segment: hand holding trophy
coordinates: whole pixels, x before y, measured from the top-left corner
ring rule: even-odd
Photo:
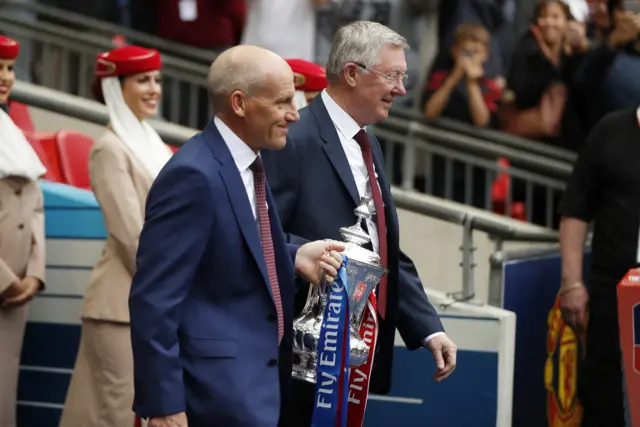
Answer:
[[[306,304],[300,316],[294,320],[293,378],[317,384],[314,417],[322,415],[327,410],[336,412],[341,399],[343,408],[347,408],[347,397],[350,404],[361,405],[363,414],[368,386],[364,390],[364,394],[357,398],[349,389],[363,392],[362,382],[368,383],[377,333],[377,322],[374,296],[372,292],[387,270],[381,266],[378,254],[363,247],[372,240],[361,226],[362,220],[370,219],[369,199],[363,197],[353,213],[358,218],[354,226],[340,228],[340,233],[344,241],[343,264],[335,281],[310,287]],[[367,378],[354,379],[353,372],[350,379],[346,377],[351,367],[361,367],[356,371]],[[344,376],[344,390],[339,390],[337,376]],[[354,380],[361,384],[353,388]],[[325,417],[328,426],[333,421]],[[347,411],[343,409],[342,416],[346,417]]]

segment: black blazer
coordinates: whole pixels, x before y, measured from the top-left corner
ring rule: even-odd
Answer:
[[[265,151],[261,153],[265,166],[268,179],[288,241],[297,244],[327,238],[342,240],[339,231],[340,227],[353,225],[355,221],[354,210],[359,200],[355,181],[334,125],[320,95],[308,107],[300,110],[300,121],[290,126],[289,139],[285,148],[278,151]],[[431,334],[443,331],[439,316],[427,298],[413,263],[399,248],[399,231],[397,214],[386,175],[381,148],[376,138],[370,136],[375,166],[385,206],[387,225],[389,277],[386,320],[379,319],[379,337],[370,389],[373,393],[386,394],[390,389],[393,351],[396,325],[408,348],[412,350],[422,347],[424,339]],[[303,308],[307,292],[299,291],[296,300],[297,313]]]

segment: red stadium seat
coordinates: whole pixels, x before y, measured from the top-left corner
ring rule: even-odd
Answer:
[[[172,151],[173,153],[177,152],[180,147],[172,145],[167,144]]]
[[[55,144],[56,133],[40,132],[38,133],[26,133],[24,134],[43,164],[47,168],[47,172],[43,178],[50,181],[57,182],[64,182],[60,168],[59,158]]]
[[[27,105],[17,102],[11,100],[9,115],[16,125],[26,133],[31,133],[35,132],[35,127],[31,118],[29,110]]]
[[[85,189],[91,189],[90,182],[88,164],[90,151],[93,144],[93,139],[86,135],[78,132],[66,130],[62,130],[58,132],[55,141],[60,160],[62,175],[66,183],[75,187]]]

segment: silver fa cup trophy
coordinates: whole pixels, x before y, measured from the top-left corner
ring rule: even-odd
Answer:
[[[346,271],[350,313],[349,312],[350,334],[350,367],[357,367],[368,361],[369,349],[366,343],[360,338],[359,333],[367,305],[369,295],[388,271],[381,266],[378,254],[363,247],[372,240],[361,226],[362,221],[371,217],[370,204],[370,199],[362,198],[361,202],[354,211],[357,221],[353,226],[343,227],[339,230],[346,247],[343,253],[349,259]],[[293,361],[293,367],[292,374],[294,378],[312,383],[316,383],[318,347],[322,322],[330,286],[326,282],[319,286],[310,285],[307,302],[300,316],[294,320]]]

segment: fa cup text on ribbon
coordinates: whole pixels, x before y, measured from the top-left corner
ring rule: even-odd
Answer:
[[[326,319],[325,344],[325,350],[319,354],[319,365],[335,367],[336,362],[338,347],[337,337],[339,325],[339,315],[342,311],[342,307],[345,303],[343,293],[344,285],[339,281],[335,281],[331,284],[332,289],[328,303],[329,312]],[[331,399],[324,399],[329,396],[334,392],[330,386],[338,381],[337,377],[323,371],[322,378],[317,378],[322,387],[318,389],[317,400],[318,407],[327,408],[331,408]]]

